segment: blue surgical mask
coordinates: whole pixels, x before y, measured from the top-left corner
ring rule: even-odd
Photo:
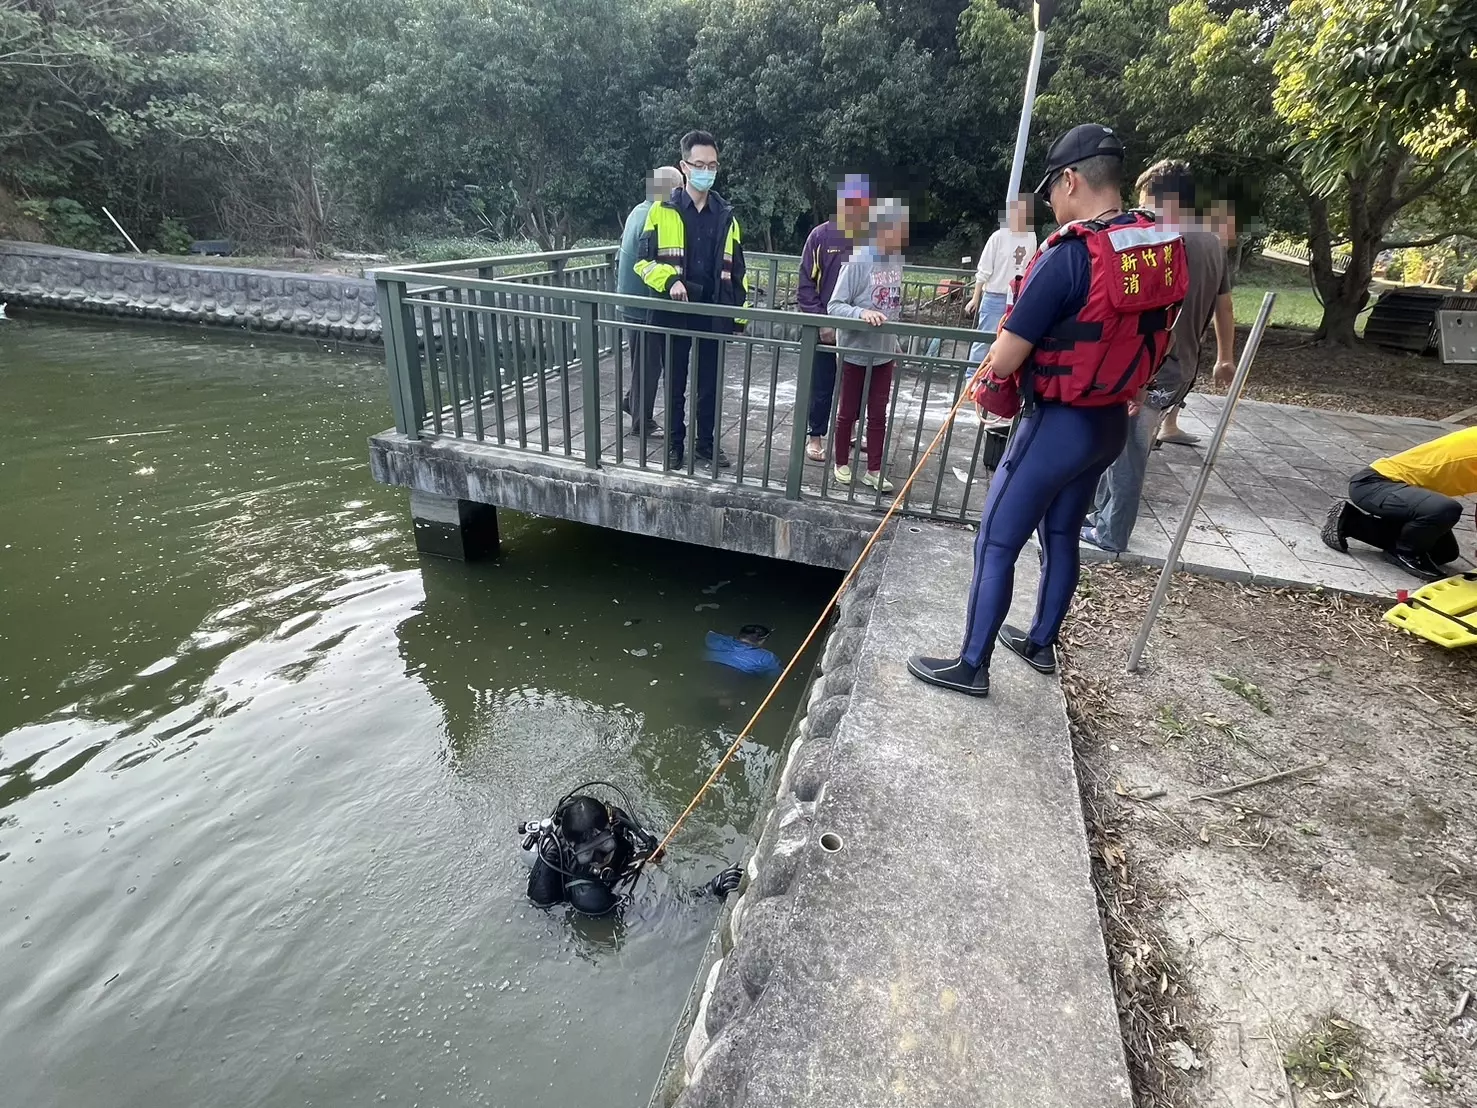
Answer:
[[[689,182],[697,191],[705,192],[710,191],[716,180],[716,170],[702,169],[695,169],[689,173]]]

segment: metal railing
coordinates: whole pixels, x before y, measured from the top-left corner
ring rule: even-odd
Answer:
[[[749,256],[751,298],[770,306],[738,309],[615,294],[614,247],[383,268],[371,274],[376,283],[396,430],[411,438],[444,437],[581,460],[588,467],[619,466],[756,487],[793,499],[815,499],[883,507],[883,491],[865,486],[865,404],[844,457],[855,479],[840,484],[831,464],[807,460],[807,415],[817,363],[845,354],[830,331],[865,329],[859,321],[792,311],[797,259],[776,255]],[[945,285],[953,273],[906,271],[908,319],[874,329],[899,339],[882,441],[883,471],[900,478],[910,472],[954,403],[973,368],[970,345],[989,338],[971,327],[937,323],[939,317],[963,319],[962,286]],[[910,514],[960,521],[977,517],[987,482],[982,463],[993,452],[973,407],[966,405],[910,492],[903,508]],[[662,367],[655,438],[628,424],[622,403],[631,387],[637,343],[654,344]],[[697,456],[698,398],[712,393],[715,452]],[[677,407],[686,407],[687,447],[679,463],[668,455]],[[839,373],[824,423],[828,434],[835,426],[843,386]],[[863,399],[869,394],[874,370],[861,371]],[[627,320],[620,316],[656,309],[657,318]],[[727,334],[736,314],[747,326]],[[638,398],[635,420],[645,423]]]

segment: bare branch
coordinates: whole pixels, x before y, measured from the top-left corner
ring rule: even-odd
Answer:
[[[1382,244],[1385,249],[1423,248],[1435,245],[1450,238],[1461,237],[1477,240],[1477,229],[1455,229],[1421,239],[1402,241],[1387,241]]]

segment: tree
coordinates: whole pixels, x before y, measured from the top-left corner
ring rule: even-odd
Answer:
[[[718,188],[735,205],[750,240],[773,250],[776,241],[793,244],[810,223],[833,207],[833,178],[846,171],[871,171],[883,186],[926,185],[926,181],[903,181],[899,167],[925,165],[928,136],[937,125],[928,55],[908,40],[894,41],[876,6],[837,0],[757,0],[736,7],[720,0],[711,10],[686,59],[685,71],[673,86],[644,99],[643,114],[666,150],[674,150],[681,133],[697,127],[713,132],[720,144],[724,172]]]
[[[1277,83],[1273,105],[1290,130],[1289,142],[1309,210],[1313,278],[1325,308],[1317,337],[1330,343],[1353,344],[1358,314],[1367,302],[1373,263],[1393,222],[1405,208],[1433,194],[1458,171],[1466,177],[1460,193],[1466,196],[1477,151],[1477,13],[1471,4],[1445,0],[1295,0],[1273,41],[1272,54]],[[1332,248],[1341,241],[1350,245],[1350,264],[1342,276],[1332,271]]]

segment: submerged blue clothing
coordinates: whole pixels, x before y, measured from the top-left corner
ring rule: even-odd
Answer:
[[[988,664],[994,642],[1011,605],[1014,565],[1032,530],[1038,528],[1043,560],[1036,615],[1028,633],[1032,644],[1053,644],[1079,581],[1079,532],[1091,505],[1100,476],[1121,452],[1126,442],[1128,420],[1126,404],[1092,408],[1038,402],[1032,414],[1023,418],[989,488],[977,540],[964,643],[960,653],[963,662],[975,666]]]
[[[777,677],[783,668],[777,656],[764,648],[747,643],[733,637],[709,631],[706,636],[705,655],[707,660],[751,675]]]

